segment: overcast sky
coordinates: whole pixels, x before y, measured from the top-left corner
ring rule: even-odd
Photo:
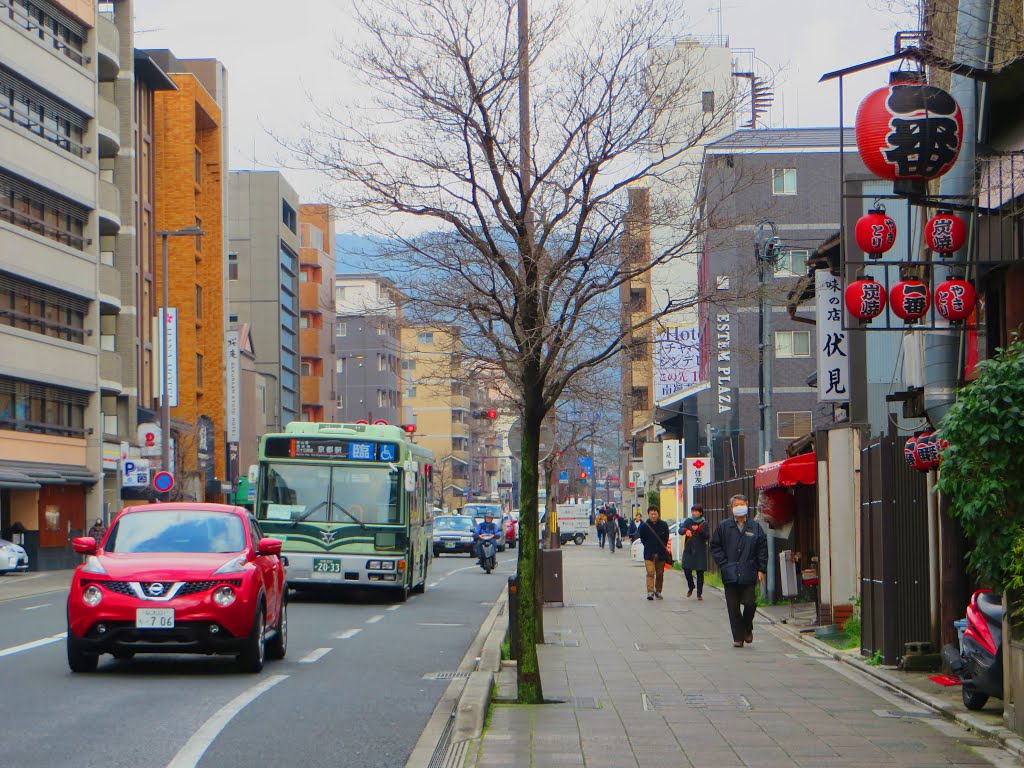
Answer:
[[[229,81],[229,129],[231,169],[280,169],[283,154],[266,130],[292,136],[300,135],[302,122],[313,118],[310,98],[330,103],[346,92],[345,70],[334,58],[337,38],[346,31],[346,0],[247,0],[136,0],[137,48],[169,48],[180,58],[217,58],[227,66]],[[896,17],[889,8],[889,0],[721,0],[687,0],[693,34],[717,34],[721,6],[721,31],[730,38],[731,48],[754,49],[764,73],[777,72],[775,106],[767,121],[771,127],[838,125],[838,91],[836,85],[817,83],[823,73],[891,53],[895,31],[914,27],[913,19]],[[887,82],[887,69],[882,67],[846,80],[846,124],[850,125],[861,97]],[[307,203],[319,198],[325,180],[310,172],[284,169],[288,179]],[[352,229],[342,219],[336,224],[339,233]]]

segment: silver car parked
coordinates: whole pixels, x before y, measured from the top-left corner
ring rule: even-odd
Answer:
[[[19,545],[4,539],[0,539],[0,574],[17,571],[23,571],[28,570],[29,564],[29,559],[26,551],[23,547]]]

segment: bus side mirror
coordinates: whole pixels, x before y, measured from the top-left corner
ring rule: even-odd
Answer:
[[[416,461],[409,460],[404,463],[405,477],[405,490],[408,492],[415,492],[417,485],[417,479],[418,465]]]
[[[258,481],[258,465],[254,464],[249,466],[247,474],[248,482],[253,485]]]

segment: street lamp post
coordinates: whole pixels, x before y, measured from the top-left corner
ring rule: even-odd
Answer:
[[[168,237],[200,237],[206,233],[199,227],[193,226],[173,231],[161,231],[157,232],[162,242],[162,289],[160,329],[161,333],[162,371],[160,392],[161,408],[160,418],[161,422],[161,468],[165,471],[173,473],[173,469],[170,465],[170,415],[168,377],[168,365],[169,361],[167,339],[168,335],[167,318],[169,297]]]

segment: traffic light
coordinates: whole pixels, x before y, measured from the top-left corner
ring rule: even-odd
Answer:
[[[495,420],[498,415],[496,410],[492,409],[485,410],[475,410],[471,411],[471,417],[478,419],[482,419]]]
[[[629,489],[635,489],[635,482],[631,481],[630,481],[628,485]]]
[[[416,430],[415,424],[404,424],[402,425],[398,425],[402,430],[408,434],[414,434]]]

